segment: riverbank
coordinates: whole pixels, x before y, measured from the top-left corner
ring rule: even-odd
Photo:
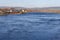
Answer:
[[[47,8],[49,9],[45,8],[47,9],[41,8],[40,9],[36,8],[32,9],[34,8],[16,8],[12,7],[14,8],[0,8],[0,15],[4,15],[13,14],[24,14],[30,12],[39,12],[52,13],[60,13],[60,10],[58,10],[50,8],[51,9]]]

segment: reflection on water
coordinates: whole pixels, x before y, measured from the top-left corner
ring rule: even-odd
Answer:
[[[28,14],[14,15],[0,16],[0,40],[60,40],[60,14],[55,14],[51,13],[53,14],[43,13],[28,13]]]

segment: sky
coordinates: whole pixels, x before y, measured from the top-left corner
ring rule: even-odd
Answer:
[[[0,6],[6,6],[19,7],[56,7],[54,6],[60,7],[60,0],[0,0]]]

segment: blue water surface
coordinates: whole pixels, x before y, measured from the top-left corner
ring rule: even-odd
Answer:
[[[36,13],[38,12],[34,13],[35,12],[31,13],[33,12],[29,13],[23,14],[14,14],[16,15],[12,14],[3,16],[0,16],[0,40],[60,40],[60,14],[48,13]]]

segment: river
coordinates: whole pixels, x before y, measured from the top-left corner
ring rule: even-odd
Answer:
[[[16,15],[12,14],[3,16],[0,16],[0,40],[60,40],[60,14],[48,13],[38,13],[40,12],[36,13],[38,12],[34,13],[36,12],[30,12],[32,13],[20,14],[14,14]]]

